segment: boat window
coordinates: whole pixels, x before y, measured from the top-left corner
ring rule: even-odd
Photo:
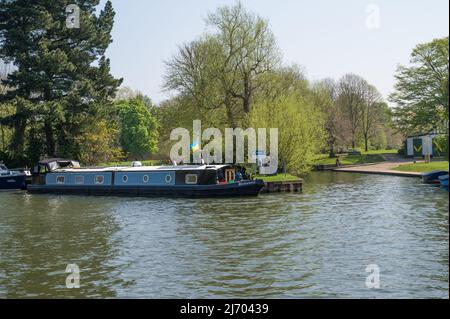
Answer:
[[[170,175],[166,175],[165,180],[165,181],[167,184],[171,183],[172,179],[172,176]]]
[[[128,179],[128,176],[127,175],[123,175],[122,177],[122,181],[125,183],[127,183]]]
[[[65,176],[57,176],[56,179],[56,183],[59,184],[65,184]]]
[[[144,175],[143,177],[143,181],[144,183],[148,183],[149,181],[149,176],[148,175]]]
[[[185,177],[185,183],[188,184],[197,184],[197,178],[198,180],[197,174],[187,174]]]
[[[60,165],[56,162],[52,162],[48,163],[49,170],[52,171],[53,171],[60,168]]]
[[[95,184],[103,184],[104,182],[104,176],[102,175],[98,175],[96,176],[95,177]]]
[[[75,179],[75,184],[84,184],[84,176],[76,176]]]

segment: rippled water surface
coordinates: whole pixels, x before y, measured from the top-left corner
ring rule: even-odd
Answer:
[[[315,173],[306,180],[304,194],[274,194],[242,199],[156,199],[32,195],[17,191],[0,192],[0,297],[61,297],[196,298],[260,297],[265,298],[408,298],[449,298],[449,203],[448,192],[422,184],[418,179],[338,173]],[[379,265],[381,275],[381,289],[366,289],[366,267],[371,264]],[[81,271],[80,289],[66,289],[66,265],[76,263]]]

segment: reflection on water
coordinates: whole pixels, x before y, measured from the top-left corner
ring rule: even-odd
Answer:
[[[407,178],[335,173],[316,173],[306,180],[304,194],[275,194],[243,199],[155,199],[30,195],[17,191],[0,193],[0,297],[121,297],[154,298],[158,297],[215,298],[242,297],[293,298],[314,297],[363,298],[448,297],[448,264],[449,252],[448,193],[422,184],[418,180]],[[81,289],[65,288],[66,265],[75,262],[81,269]],[[368,264],[377,264],[381,271],[381,290],[372,290],[365,288],[366,270]]]

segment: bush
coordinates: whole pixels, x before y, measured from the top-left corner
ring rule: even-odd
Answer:
[[[398,154],[404,156],[408,155],[407,154],[407,141],[405,140],[402,145],[402,147],[398,150]]]
[[[277,99],[276,101],[256,103],[249,116],[249,126],[255,128],[278,128],[279,132],[279,168],[282,168],[284,163],[288,172],[299,175],[306,173],[311,169],[309,163],[314,162],[316,154],[324,145],[326,136],[324,131],[320,113],[311,101],[307,98],[291,93]]]
[[[448,161],[449,157],[449,140],[448,135],[442,135],[433,139],[433,147],[435,150],[435,152],[437,155],[444,156]]]

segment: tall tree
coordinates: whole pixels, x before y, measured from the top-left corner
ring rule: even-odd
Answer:
[[[0,103],[0,152],[3,153],[5,152],[6,148],[7,132],[6,134],[7,129],[1,120],[4,116],[5,117],[10,114],[10,105],[4,103]],[[8,72],[8,70],[7,65],[3,64],[0,60],[0,95],[6,94],[7,88],[5,85],[3,85],[1,81],[6,79]]]
[[[326,135],[323,129],[323,119],[320,111],[309,96],[304,96],[298,92],[289,92],[278,97],[274,100],[257,101],[249,115],[250,127],[274,127],[278,128],[278,162],[279,168],[285,168],[290,172],[298,174],[303,174],[309,171],[310,165],[314,160],[315,156],[324,145]]]
[[[338,94],[337,102],[343,113],[351,135],[351,144],[352,148],[356,147],[358,133],[361,123],[363,111],[364,99],[364,89],[367,85],[367,82],[360,76],[353,74],[347,74],[340,79],[337,86]]]
[[[24,137],[27,126],[33,123],[41,129],[45,137],[46,147],[39,152],[50,156],[76,153],[76,136],[82,133],[82,126],[91,124],[101,113],[103,107],[109,103],[121,81],[113,78],[110,73],[110,62],[105,57],[105,51],[112,41],[111,34],[115,14],[111,2],[107,1],[103,9],[97,14],[98,0],[38,0],[34,1],[20,0],[10,1],[0,0],[0,58],[14,64],[14,69],[3,83],[11,88],[1,99],[8,101],[16,100],[16,112],[10,119],[10,123],[14,128],[14,137],[11,147],[13,152],[18,153],[23,150]],[[79,28],[69,28],[66,24],[67,17],[66,8],[70,3],[79,6]]]
[[[215,13],[209,15],[206,21],[208,26],[213,29],[214,33],[207,33],[198,40],[181,46],[177,55],[167,62],[167,72],[165,76],[165,89],[178,91],[183,95],[191,97],[201,107],[208,110],[222,108],[226,111],[229,125],[237,126],[236,117],[243,113],[248,114],[251,109],[252,101],[256,93],[267,84],[263,75],[275,69],[280,62],[280,58],[274,37],[266,20],[247,11],[240,2],[233,6],[220,7]]]
[[[120,137],[122,148],[129,156],[136,157],[142,157],[158,151],[159,124],[152,115],[144,103],[142,97],[138,97],[131,100],[125,100],[118,102],[117,106],[120,119]]]
[[[412,52],[409,67],[399,66],[396,76],[395,92],[391,94],[390,100],[398,105],[394,114],[397,126],[405,133],[418,133],[427,132],[433,130],[445,130],[448,135],[449,107],[449,37],[436,39],[428,43],[418,45]]]
[[[337,93],[336,82],[332,79],[324,79],[318,83],[313,86],[313,97],[315,101],[315,104],[319,106],[324,118],[324,129],[326,133],[327,137],[327,141],[330,159],[331,158],[335,157],[335,147],[338,140],[339,133],[340,129],[339,124],[340,117],[339,116],[339,111],[336,104],[337,97]]]
[[[385,105],[382,100],[382,96],[375,87],[367,83],[367,84],[362,87],[363,100],[361,116],[361,131],[364,141],[364,145],[366,153],[369,148],[369,140],[378,132],[377,130],[380,124],[382,123],[384,115],[384,107]]]

